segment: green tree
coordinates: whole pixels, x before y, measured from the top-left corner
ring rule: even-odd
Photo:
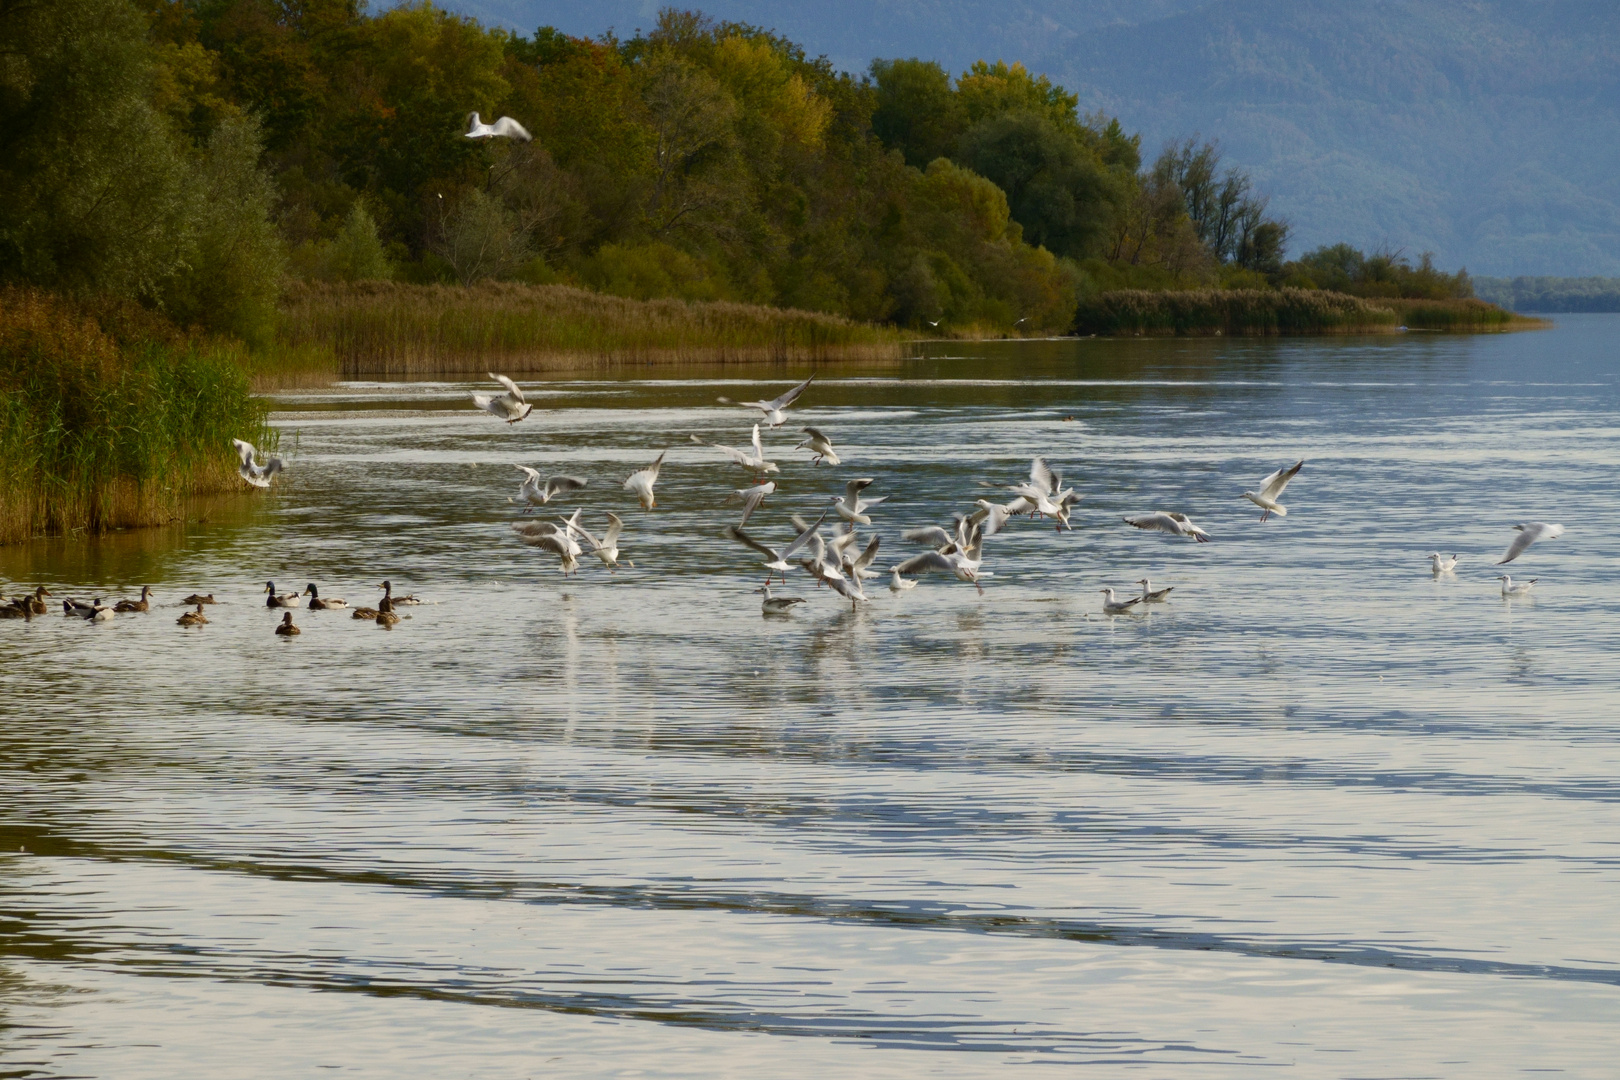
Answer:
[[[1060,255],[1082,258],[1101,251],[1113,223],[1118,186],[1103,162],[1074,136],[1041,113],[1020,110],[993,115],[972,126],[962,137],[957,160],[1005,190],[1012,215],[1023,227],[1025,238]]]
[[[181,144],[153,103],[155,66],[142,17],[127,0],[0,0],[0,189],[0,277],[79,291],[103,291],[123,295],[149,295],[186,260],[187,167]]]
[[[362,199],[356,199],[339,232],[321,254],[321,276],[338,281],[384,280],[394,277],[394,270],[379,236],[375,221],[367,210]]]
[[[872,115],[872,130],[885,146],[901,151],[907,164],[920,169],[936,158],[954,154],[958,138],[967,126],[967,116],[946,72],[937,62],[912,59],[874,60],[869,68],[876,87],[876,108]]]

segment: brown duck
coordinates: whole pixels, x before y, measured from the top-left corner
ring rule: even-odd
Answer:
[[[149,599],[151,595],[150,586],[143,586],[138,600],[121,600],[115,605],[114,610],[119,613],[140,612],[147,612],[150,608]]]
[[[291,611],[284,613],[282,622],[275,629],[275,633],[282,636],[293,636],[301,633],[301,629],[294,624]]]

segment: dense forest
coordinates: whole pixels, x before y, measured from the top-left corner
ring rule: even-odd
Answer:
[[[421,2],[369,15],[360,0],[0,0],[6,60],[0,74],[0,277],[55,289],[139,297],[179,321],[261,340],[274,333],[277,300],[286,279],[563,283],[633,298],[722,299],[794,307],[919,328],[938,323],[959,332],[1067,332],[1079,297],[1109,288],[1335,287],[1369,296],[1403,294],[1409,284],[1467,296],[1467,280],[1392,257],[1329,249],[1285,263],[1288,230],[1241,170],[1223,166],[1217,145],[1188,138],[1145,162],[1139,140],[1107,116],[1081,116],[1075,95],[1016,64],[979,62],[956,78],[928,60],[882,60],[858,78],[760,28],[666,8],[648,33],[586,41],[544,28],[525,38]],[[518,118],[534,141],[463,137],[469,112]]]

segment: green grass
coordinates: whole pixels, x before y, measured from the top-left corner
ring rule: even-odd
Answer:
[[[284,298],[279,338],[282,355],[310,358],[326,354],[341,376],[393,377],[417,374],[481,373],[491,369],[517,374],[631,363],[803,361],[899,358],[909,336],[900,331],[814,312],[726,302],[627,299],[564,286],[490,282],[468,287],[369,282],[340,285],[295,285]],[[259,375],[274,381],[277,371],[273,354],[259,363]]]
[[[1153,292],[1141,290],[1110,291],[1081,302],[1076,319],[1076,332],[1115,336],[1312,335],[1393,331],[1399,323],[1396,314],[1380,302],[1369,302],[1342,294],[1300,289],[1273,290],[1200,290]]]
[[[130,306],[92,310],[41,291],[0,291],[0,543],[21,541],[35,535],[157,524],[179,516],[188,497],[241,487],[230,439],[240,436],[263,446],[274,442],[265,420],[268,405],[251,397],[241,347],[227,342],[182,336],[157,318]]]
[[[1547,321],[1524,316],[1479,299],[1426,300],[1380,299],[1372,302],[1392,308],[1402,324],[1411,329],[1459,332],[1498,332],[1512,330],[1541,328],[1550,325]]]

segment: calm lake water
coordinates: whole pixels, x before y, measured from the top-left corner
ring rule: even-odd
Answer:
[[[464,383],[350,384],[278,401],[288,471],[271,491],[219,501],[185,527],[0,549],[0,580],[88,598],[155,588],[160,609],[96,626],[54,615],[0,629],[0,1075],[189,1079],[246,1076],[574,1077],[987,1076],[1017,1064],[1086,1066],[1085,1076],[1497,1077],[1536,1071],[1612,1078],[1620,1054],[1620,317],[1589,316],[1517,336],[1268,341],[1079,341],[938,347],[906,364],[824,372],[767,448],[783,471],[749,531],[785,544],[792,512],[817,513],[848,477],[873,476],[881,568],[912,552],[900,530],[940,522],[1044,453],[1085,496],[1070,534],[1024,520],[986,542],[987,592],[936,576],[895,600],[878,580],[858,611],[797,574],[786,591],[810,599],[789,619],[761,617],[757,557],[720,537],[743,473],[687,436],[745,446],[750,415],[714,400],[775,395],[805,370],[659,370],[530,384],[535,413],[511,428],[471,408]],[[593,532],[621,513],[629,568],[559,577],[556,557],[514,541],[515,462],[591,478],[577,499]],[[382,578],[427,601],[390,632],[340,613],[299,611],[300,638],[277,640],[263,582],[374,604]],[[1567,525],[1509,568],[1540,582],[1529,600],[1503,600],[1492,564],[1524,519]],[[1104,617],[1098,590],[1147,576],[1175,592],[1146,615]],[[1287,518],[1264,523],[1239,493],[1301,457]],[[1182,509],[1216,537],[1207,546],[1127,528],[1122,513]],[[620,483],[667,446],[656,511],[643,514]],[[847,464],[817,468],[791,447],[803,422],[830,433]],[[180,596],[215,592],[208,627],[177,628]],[[1462,553],[1455,578],[1430,577],[1429,551]]]

